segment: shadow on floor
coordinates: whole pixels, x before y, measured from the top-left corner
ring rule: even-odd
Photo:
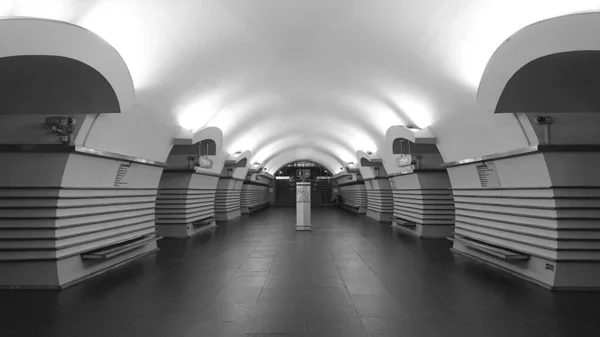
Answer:
[[[466,258],[452,254],[448,240],[423,240],[390,231],[389,226],[336,209],[316,207],[313,211],[313,232],[294,232],[295,212],[294,208],[272,208],[219,227],[213,232],[182,240],[160,240],[160,252],[59,292],[22,290],[0,291],[0,336],[91,336],[162,336],[166,337],[303,336],[335,337],[372,336],[528,336],[598,336],[597,306],[600,301],[600,293],[554,293]]]

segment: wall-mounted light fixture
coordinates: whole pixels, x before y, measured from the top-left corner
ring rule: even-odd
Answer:
[[[354,162],[349,162],[347,163],[349,166],[353,166],[354,164]]]
[[[253,163],[254,166],[258,166],[262,163],[258,162]]]
[[[370,155],[372,154],[372,151],[366,151],[367,154]]]
[[[237,151],[232,154],[237,155],[238,155],[242,153],[242,151]]]
[[[410,126],[406,128],[410,130],[412,130],[410,131],[416,132],[421,130],[422,129],[415,126]]]

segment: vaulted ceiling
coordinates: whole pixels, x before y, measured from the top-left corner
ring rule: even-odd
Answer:
[[[314,159],[337,170],[342,162],[355,161],[356,150],[379,151],[385,144],[385,132],[392,124],[421,128],[430,127],[440,141],[441,152],[448,160],[459,159],[464,153],[451,150],[459,144],[477,154],[482,149],[464,140],[474,136],[478,125],[492,125],[476,102],[477,89],[487,62],[503,41],[525,26],[549,18],[574,12],[600,10],[600,0],[425,0],[138,0],[1,0],[0,16],[28,16],[67,21],[93,31],[115,48],[125,60],[134,82],[138,104],[186,129],[197,130],[206,126],[218,126],[224,133],[224,149],[230,152],[251,150],[255,161],[263,162],[272,172],[279,166],[296,159]],[[496,131],[484,136],[499,141],[504,137],[502,126],[509,122],[500,120]],[[455,136],[458,127],[464,128],[460,136]]]

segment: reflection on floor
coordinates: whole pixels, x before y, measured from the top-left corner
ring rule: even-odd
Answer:
[[[0,291],[0,336],[97,336],[101,337],[134,336],[188,337],[195,336],[317,336],[321,337],[386,336],[597,336],[600,330],[597,307],[600,302],[600,293],[554,293],[451,253],[447,240],[425,241],[392,232],[389,227],[343,211],[321,208],[313,209],[313,232],[294,232],[294,208],[274,208],[217,228],[216,232],[186,240],[161,240],[161,252],[60,292],[44,291]]]

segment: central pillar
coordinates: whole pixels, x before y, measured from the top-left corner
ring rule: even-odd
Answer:
[[[296,185],[296,196],[297,218],[296,231],[310,231],[312,227],[311,222],[311,182],[297,182]]]

